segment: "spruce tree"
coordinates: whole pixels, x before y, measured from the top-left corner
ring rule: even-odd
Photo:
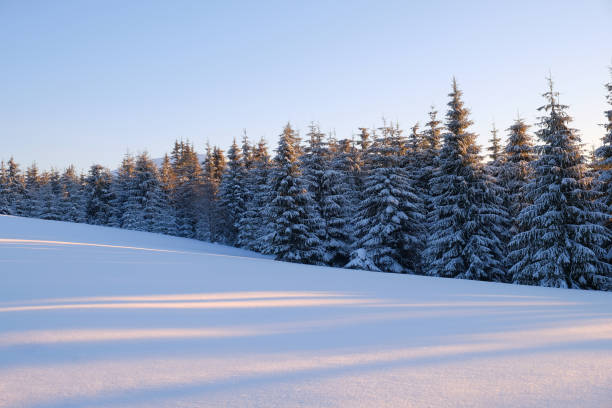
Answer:
[[[83,189],[78,176],[77,175],[74,166],[69,166],[63,173],[60,180],[61,196],[59,206],[62,221],[79,222],[85,222],[85,209],[83,193]]]
[[[22,194],[17,203],[16,208],[17,215],[28,217],[40,217],[41,207],[39,199],[39,190],[41,186],[41,181],[38,166],[34,163],[26,169],[25,180],[25,187]]]
[[[312,205],[310,215],[313,231],[317,236],[321,242],[323,253],[323,262],[329,263],[335,254],[326,251],[327,245],[332,238],[328,237],[326,231],[326,220],[322,216],[323,207],[330,204],[325,202],[329,193],[329,182],[326,190],[324,173],[329,166],[329,151],[324,140],[325,135],[321,131],[317,124],[311,123],[309,127],[308,138],[308,143],[303,153],[300,158],[300,169],[308,191]],[[327,215],[332,216],[329,212]]]
[[[135,224],[133,229],[152,232],[170,234],[174,232],[174,228],[175,222],[169,201],[162,188],[157,168],[155,164],[149,157],[147,153],[143,153],[137,157],[135,164],[134,173],[135,196],[138,207],[138,211]]]
[[[428,267],[426,273],[433,276],[499,281],[506,280],[502,262],[504,257],[501,238],[504,223],[507,219],[507,215],[503,209],[501,200],[497,197],[490,181],[485,173],[481,162],[480,149],[476,144],[476,135],[467,130],[472,123],[469,119],[469,111],[465,108],[461,97],[462,93],[453,78],[453,83],[446,123],[447,132],[444,136],[444,144],[440,152],[439,165],[434,174],[431,184],[432,203],[433,207],[429,221],[428,247],[424,254]]]
[[[351,261],[345,266],[350,268],[399,273],[415,273],[419,271],[423,214],[422,202],[416,191],[407,171],[402,166],[405,144],[398,127],[386,126],[382,128],[382,137],[369,147],[369,157],[373,159],[365,181],[364,190],[355,225],[356,242],[351,253]]]
[[[23,177],[18,165],[12,156],[7,163],[6,176],[6,185],[8,206],[12,215],[21,215],[18,208],[26,196],[25,185]]]
[[[223,242],[233,245],[236,243],[239,225],[239,221],[246,209],[246,203],[247,197],[245,185],[246,172],[241,151],[234,139],[228,153],[229,164],[227,170],[223,175],[219,188],[219,202],[222,216],[221,233]]]
[[[252,150],[252,164],[250,169],[247,174],[246,184],[250,190],[249,198],[245,204],[245,210],[238,223],[238,230],[237,245],[240,247],[262,252],[263,244],[262,239],[271,232],[265,215],[269,204],[270,192],[268,181],[271,168],[271,162],[267,147],[266,141],[262,138],[258,144]]]
[[[90,167],[88,174],[86,178],[85,195],[86,223],[97,225],[108,225],[112,220],[114,212],[112,208],[115,198],[112,188],[112,177],[110,171],[102,166],[95,164]]]
[[[514,264],[510,270],[516,283],[569,288],[602,289],[608,285],[611,274],[610,265],[603,261],[606,254],[603,248],[609,241],[610,233],[600,224],[608,218],[604,207],[596,199],[597,193],[591,189],[591,180],[585,176],[586,168],[577,131],[569,127],[571,119],[566,112],[568,106],[560,104],[551,79],[549,79],[549,90],[544,95],[547,103],[539,109],[546,114],[541,118],[540,129],[537,134],[542,144],[536,147],[539,157],[534,163],[534,177],[526,187],[526,197],[532,203],[522,210],[518,217],[519,233],[514,236],[510,244],[511,252],[509,258]]]
[[[202,171],[198,158],[193,145],[187,142],[177,141],[172,153],[172,165],[174,173],[176,177],[176,184],[174,198],[176,214],[176,228],[178,236],[190,238],[196,238],[199,236],[198,225],[202,216],[201,209],[199,206],[201,199],[203,186]]]
[[[532,163],[535,159],[534,149],[531,137],[527,132],[529,127],[523,119],[518,118],[508,130],[508,140],[504,149],[505,159],[499,173],[500,184],[504,187],[506,200],[505,207],[508,211],[510,222],[510,236],[515,235],[519,230],[517,219],[520,212],[530,204],[525,195],[525,187],[530,180],[533,172]]]
[[[431,182],[434,176],[435,171],[438,165],[438,160],[441,147],[442,129],[441,122],[437,117],[438,113],[432,105],[429,115],[430,120],[426,125],[426,129],[423,133],[424,143],[425,146],[423,150],[421,168],[417,182],[424,192],[423,199],[426,217],[429,218],[429,214],[433,211],[432,197],[431,190],[432,184]],[[425,235],[428,232],[426,228]]]
[[[595,152],[597,161],[596,166],[599,174],[597,182],[597,188],[601,193],[600,201],[605,205],[608,216],[604,223],[607,229],[612,233],[612,79],[606,86],[607,92],[607,100],[611,108],[604,112],[607,121],[602,125],[605,130],[605,134],[602,140],[602,144]],[[605,249],[607,253],[606,257],[609,262],[612,261],[612,242],[609,242]],[[612,75],[612,66],[609,71]]]
[[[7,169],[3,160],[0,164],[0,215],[10,215],[11,211],[9,203],[9,197],[8,180]]]
[[[323,174],[323,200],[321,208],[321,215],[325,222],[325,251],[328,264],[339,267],[344,265],[348,262],[354,233],[353,218],[358,209],[359,197],[356,188],[355,176],[358,171],[355,159],[354,149],[349,140],[343,139],[336,144],[328,167]]]
[[[140,216],[141,211],[138,192],[137,182],[135,178],[135,158],[130,154],[126,154],[118,171],[113,183],[114,200],[113,204],[114,214],[110,225],[126,229],[137,230],[137,226]]]
[[[40,209],[39,217],[42,219],[53,220],[62,220],[61,208],[60,204],[61,204],[62,189],[61,185],[59,172],[55,170],[51,170],[45,184],[39,189],[38,198]]]
[[[281,134],[275,159],[276,165],[272,172],[270,179],[271,193],[271,203],[267,210],[270,223],[269,227],[271,231],[265,238],[264,252],[274,254],[278,260],[300,263],[317,264],[323,264],[323,253],[320,240],[316,233],[317,226],[313,216],[314,205],[307,188],[307,184],[301,173],[298,160],[300,139],[288,123]]]

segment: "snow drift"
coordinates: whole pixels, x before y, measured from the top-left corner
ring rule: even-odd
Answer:
[[[277,262],[248,251],[162,235],[77,224],[0,216],[0,407],[25,407],[312,406],[454,406],[593,407],[609,406],[612,393],[612,293],[578,291],[328,268]]]

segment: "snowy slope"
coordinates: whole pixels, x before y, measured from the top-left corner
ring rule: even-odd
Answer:
[[[246,251],[179,238],[100,227],[0,216],[0,407],[167,407],[250,406],[265,407],[310,406],[545,407],[612,407],[612,294],[365,272],[282,263]]]

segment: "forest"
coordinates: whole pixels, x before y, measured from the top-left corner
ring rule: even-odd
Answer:
[[[569,107],[560,103],[550,78],[538,123],[532,126],[519,117],[505,132],[505,142],[499,130],[492,128],[486,159],[471,130],[470,111],[464,104],[462,92],[454,79],[444,118],[432,107],[424,127],[417,123],[406,132],[396,123],[383,122],[379,128],[361,128],[358,135],[342,139],[322,132],[314,122],[303,137],[287,122],[272,156],[264,139],[252,143],[245,134],[225,152],[219,147],[206,145],[202,162],[192,142],[179,140],[159,164],[146,153],[125,156],[116,171],[94,163],[84,175],[74,169],[40,171],[34,163],[23,171],[13,158],[0,166],[0,214],[84,223],[166,234],[235,246],[274,256],[278,260],[316,265],[554,287],[612,290],[611,228],[612,204],[612,106],[605,113],[601,146],[591,154],[584,152],[578,130],[572,128]],[[612,105],[612,81],[605,86],[608,103]]]

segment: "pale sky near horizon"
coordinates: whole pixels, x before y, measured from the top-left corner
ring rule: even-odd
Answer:
[[[612,62],[612,0],[476,1],[276,1],[34,1],[0,0],[0,160],[13,156],[24,168],[35,160],[43,170],[52,166],[61,169],[72,163],[82,170],[96,162],[114,169],[127,151],[138,153],[145,150],[157,158],[170,150],[175,139],[190,139],[201,153],[207,140],[226,149],[245,127],[253,141],[265,136],[272,151],[284,124],[289,121],[304,134],[310,121],[318,121],[324,131],[334,129],[338,138],[350,137],[361,126],[380,126],[382,116],[408,130],[417,120],[423,124],[433,103],[444,117],[452,75],[457,78],[481,145],[486,145],[493,120],[503,135],[518,113],[533,125],[550,72],[586,145],[599,144],[606,105],[604,84],[611,80],[608,67]]]

